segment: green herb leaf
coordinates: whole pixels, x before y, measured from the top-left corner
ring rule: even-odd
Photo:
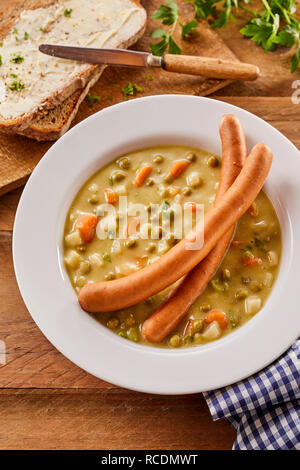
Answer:
[[[12,82],[9,86],[8,84],[8,88],[12,91],[16,91],[18,92],[24,89],[25,87],[24,83],[20,81],[16,81]]]
[[[296,69],[300,67],[300,43],[299,46],[296,52],[292,57],[290,62],[291,66],[290,68],[291,72],[292,73],[293,73],[297,70]]]
[[[16,55],[9,61],[14,63],[16,64],[19,64],[23,62],[24,58],[19,54],[17,55]]]
[[[99,102],[101,101],[101,96],[95,95],[90,92],[89,92],[86,98],[88,102],[89,106],[94,106],[92,105],[96,102],[94,101]]]
[[[109,254],[107,252],[103,254],[102,257],[104,261],[111,262],[111,258]]]
[[[182,26],[182,33],[181,33],[183,38],[184,38],[190,34],[194,31],[198,24],[197,20],[193,20],[188,22],[183,25]]]
[[[18,30],[15,28],[12,30],[12,34],[18,34]]]
[[[114,181],[112,176],[109,177],[109,182],[110,186],[113,186],[114,185]]]
[[[168,37],[163,37],[163,39],[157,43],[150,43],[150,46],[152,54],[156,56],[162,56],[168,47],[169,42]]]
[[[167,0],[167,4],[170,6],[164,5],[160,5],[158,9],[152,14],[152,18],[155,19],[159,20],[165,25],[173,25],[178,19],[178,8],[177,3],[173,0]]]
[[[209,17],[214,15],[216,10],[215,3],[217,3],[221,0],[197,0],[193,1],[185,0],[186,1],[194,7],[195,11],[195,18],[198,19],[205,19]]]
[[[24,32],[24,40],[28,40],[29,36],[30,35],[26,32]]]
[[[0,54],[0,66],[3,64],[2,57]]]
[[[181,54],[181,49],[171,36],[169,38],[169,53],[172,54]]]
[[[153,80],[153,76],[152,75],[148,75],[144,78],[147,78],[145,79],[149,81]]]
[[[143,90],[140,86],[134,83],[128,82],[127,85],[125,85],[122,87],[123,97],[124,100],[128,100],[129,96],[133,96],[135,93],[136,92],[142,92]]]
[[[64,14],[65,17],[70,17],[73,10],[72,9],[72,8],[68,9],[65,9]]]

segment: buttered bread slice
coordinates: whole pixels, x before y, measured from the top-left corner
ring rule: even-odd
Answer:
[[[94,47],[102,47],[111,48],[123,46],[133,43],[135,38],[139,37],[144,30],[146,19],[145,11],[136,0],[60,0],[43,8],[38,8],[23,10],[2,41],[0,49],[0,131],[19,132],[25,129],[47,109],[59,105],[77,90],[86,88],[89,82],[99,76],[100,66],[86,64],[47,56],[39,52],[38,47],[41,43]]]

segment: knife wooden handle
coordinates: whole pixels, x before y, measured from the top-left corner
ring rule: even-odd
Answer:
[[[201,75],[210,78],[241,80],[245,80],[254,81],[259,75],[260,71],[258,67],[254,65],[240,62],[233,62],[215,58],[201,57],[170,54],[166,54],[163,58],[162,62],[162,66],[166,71],[196,75]]]

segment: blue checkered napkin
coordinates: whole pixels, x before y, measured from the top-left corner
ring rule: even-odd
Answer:
[[[232,449],[239,450],[245,449],[252,450],[263,449],[267,450],[290,449],[300,449],[300,338],[296,343],[284,354],[270,366],[256,374],[238,383],[213,391],[203,393],[214,420],[226,418],[237,431],[237,437]]]

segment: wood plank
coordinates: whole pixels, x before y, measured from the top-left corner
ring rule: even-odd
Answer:
[[[135,449],[162,449],[166,450],[185,449],[231,449],[235,433],[226,421],[213,422],[203,398],[199,395],[170,397],[139,394],[122,390],[115,390],[104,393],[98,390],[82,391],[46,391],[30,390],[25,391],[8,390],[0,392],[0,449],[110,449]]]
[[[254,63],[260,67],[261,75],[255,82],[242,82],[238,81],[226,87],[226,96],[291,96],[292,92],[292,84],[294,80],[299,80],[300,76],[300,69],[292,75],[290,72],[290,67],[289,60],[295,51],[288,48],[279,48],[274,52],[266,52],[262,48],[257,46],[252,40],[244,38],[239,31],[252,16],[241,10],[234,14],[237,22],[230,22],[227,26],[217,30],[219,35],[242,62]],[[261,0],[252,0],[248,8],[255,10],[261,7]],[[298,2],[297,12],[299,17],[300,11],[300,3]],[[216,93],[221,96],[225,93],[221,91]]]
[[[230,80],[207,79],[200,77],[163,72],[161,69],[154,69],[150,72],[153,77],[149,82],[146,78],[150,71],[143,70],[115,68],[106,70],[99,81],[93,89],[93,93],[103,96],[101,101],[90,108],[86,102],[82,104],[73,125],[79,122],[95,112],[108,106],[123,101],[122,87],[129,82],[137,83],[144,89],[140,96],[168,93],[176,93],[194,94],[204,96],[214,92],[230,83]],[[25,183],[35,166],[52,144],[48,142],[39,143],[25,137],[0,134],[0,195],[19,187]],[[215,31],[210,28],[206,22],[202,21],[194,33],[192,40],[184,40],[180,38],[180,32],[179,27],[176,33],[176,39],[181,46],[185,54],[192,55],[202,55],[222,58],[234,61],[238,60]],[[143,38],[133,47],[138,50],[149,50],[150,32],[160,26],[159,22],[151,19],[151,15],[162,0],[147,0],[143,2],[148,12],[147,28]],[[187,20],[191,15],[193,11],[192,7],[183,1],[179,0],[183,21]],[[40,0],[14,0],[19,3],[20,11],[30,1],[30,5],[41,4]],[[6,0],[3,6],[13,3]],[[48,3],[53,0],[42,0]]]

